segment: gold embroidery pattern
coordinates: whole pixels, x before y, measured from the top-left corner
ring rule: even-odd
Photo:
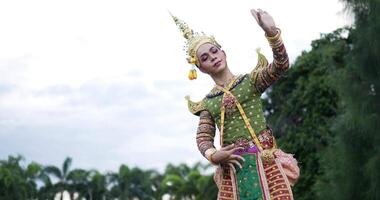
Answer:
[[[206,96],[206,98],[212,98],[220,95],[224,92],[219,89],[217,88],[219,87],[214,87]],[[245,77],[247,75],[239,75],[236,80],[230,88],[230,90],[231,90],[241,83]]]
[[[271,199],[278,200],[286,199],[287,200],[293,200],[292,193],[285,180],[285,178],[281,172],[279,168],[276,163],[277,162],[272,162],[274,163],[268,164],[270,163],[264,164],[264,170],[266,177],[268,181],[268,185],[271,198]]]
[[[199,115],[200,111],[206,110],[206,108],[203,101],[195,102],[191,101],[189,96],[186,96],[185,99],[187,100],[188,104],[188,108],[191,113],[195,115]]]

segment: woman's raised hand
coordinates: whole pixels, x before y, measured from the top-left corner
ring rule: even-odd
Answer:
[[[240,166],[238,167],[242,168],[242,166],[241,162],[243,162],[246,160],[241,156],[232,154],[234,153],[234,152],[239,150],[243,150],[243,147],[234,147],[234,144],[233,144],[223,147],[211,156],[213,162],[215,163],[222,164],[226,164],[232,167],[233,170],[236,171],[235,169],[235,165]]]
[[[273,20],[272,16],[267,13],[267,12],[260,9],[251,9],[251,13],[257,22],[259,26],[263,29],[268,36],[272,36],[276,35],[277,32],[274,20]]]

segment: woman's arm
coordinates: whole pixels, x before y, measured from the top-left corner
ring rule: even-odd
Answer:
[[[285,47],[281,38],[281,32],[275,25],[273,18],[266,12],[259,9],[257,11],[252,8],[251,12],[254,17],[261,28],[265,31],[265,35],[272,49],[273,53],[273,62],[269,64],[266,62],[263,63],[267,66],[259,66],[252,71],[250,75],[253,80],[255,86],[257,90],[261,93],[267,88],[280,78],[280,77],[289,67],[289,61],[287,53]]]
[[[217,151],[214,145],[215,129],[215,123],[210,113],[205,110],[200,113],[200,119],[196,139],[198,148],[202,155],[212,163],[215,164],[226,164],[230,166],[234,171],[235,169],[234,165],[238,165],[241,169],[242,166],[240,162],[244,162],[244,158],[238,155],[233,155],[234,152],[238,150],[242,150],[242,147],[234,147],[234,145],[225,146],[218,150]]]
[[[196,136],[196,140],[198,148],[202,155],[206,157],[205,152],[209,149],[215,149],[214,145],[215,129],[215,123],[211,115],[208,111],[205,110],[200,113],[200,119],[198,127]]]

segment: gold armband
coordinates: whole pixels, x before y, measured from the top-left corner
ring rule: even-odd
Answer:
[[[277,29],[276,27],[277,31],[276,35],[272,36],[268,36],[266,33],[265,36],[269,42],[271,47],[274,48],[276,48],[282,45],[281,32],[281,31],[278,27]]]
[[[210,148],[205,151],[205,156],[212,164],[217,165],[212,159],[212,155],[213,155],[218,151],[214,148]]]

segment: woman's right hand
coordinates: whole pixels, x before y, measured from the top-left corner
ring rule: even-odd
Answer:
[[[273,20],[272,16],[267,13],[267,12],[260,9],[251,9],[251,13],[252,15],[255,19],[260,27],[264,30],[267,35],[272,37],[273,36],[277,34],[277,31],[274,20]]]
[[[230,145],[226,146],[215,152],[211,157],[212,161],[215,163],[222,164],[226,164],[232,167],[232,168],[236,173],[235,166],[235,165],[239,166],[241,169],[242,167],[241,161],[242,162],[246,161],[245,160],[242,156],[233,154],[234,152],[239,150],[243,150],[243,147],[234,147],[234,143]]]

